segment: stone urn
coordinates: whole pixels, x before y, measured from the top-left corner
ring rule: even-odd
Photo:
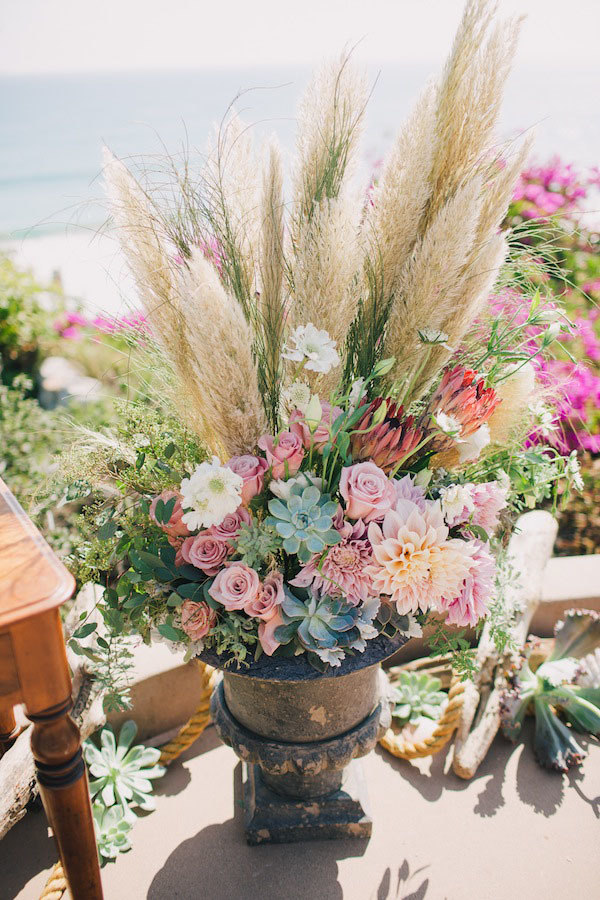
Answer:
[[[390,724],[390,707],[387,695],[387,680],[381,669],[381,662],[391,656],[408,638],[403,634],[392,639],[381,636],[368,642],[365,652],[349,656],[338,668],[329,668],[325,674],[318,673],[302,655],[294,658],[271,658],[264,656],[247,668],[225,667],[226,659],[211,651],[202,652],[199,659],[223,670],[223,678],[213,693],[210,712],[222,741],[233,749],[243,764],[245,831],[248,844],[371,836],[372,824],[360,758],[370,752]]]

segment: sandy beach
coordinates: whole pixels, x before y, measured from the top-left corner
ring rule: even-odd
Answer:
[[[62,283],[66,296],[81,304],[91,312],[116,314],[122,314],[137,305],[134,285],[126,270],[125,262],[115,240],[109,235],[82,229],[80,232],[60,233],[17,240],[0,242],[0,252],[7,252],[19,266],[30,270],[42,284],[48,284],[58,275]]]

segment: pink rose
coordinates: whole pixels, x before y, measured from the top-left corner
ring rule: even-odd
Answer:
[[[315,431],[311,433],[310,429],[303,414],[298,410],[294,410],[290,416],[290,431],[299,434],[306,448],[310,448],[311,444],[317,447],[321,447],[330,440],[331,434],[331,427],[343,411],[340,407],[331,407],[330,402],[324,401],[321,403],[322,411],[322,418]]]
[[[155,497],[151,504],[149,513],[152,520],[168,535],[174,537],[186,537],[190,534],[187,526],[183,523],[182,518],[185,512],[181,505],[181,496],[178,492],[171,490],[163,490],[159,496]],[[168,523],[166,524],[159,523],[156,518],[156,507],[160,499],[166,505],[172,498],[176,498],[172,513]]]
[[[228,563],[219,572],[209,590],[209,594],[229,611],[244,609],[255,601],[261,587],[259,577],[256,571],[241,563]]]
[[[346,516],[351,519],[361,519],[366,523],[383,519],[384,515],[393,507],[396,499],[396,494],[393,483],[380,468],[372,462],[361,462],[342,469],[340,481],[340,492],[346,503]]]
[[[240,505],[236,511],[225,516],[220,524],[211,526],[208,530],[214,537],[220,540],[229,542],[239,536],[239,534],[242,523],[251,524],[251,517],[248,511]]]
[[[293,475],[299,470],[304,454],[301,436],[291,432],[281,432],[277,440],[271,435],[263,435],[258,442],[258,446],[265,452],[268,465],[272,470],[272,478],[277,479]]]
[[[274,614],[277,610],[277,607],[284,601],[283,580],[283,575],[278,572],[272,572],[265,578],[260,590],[255,600],[245,607],[245,611],[249,616],[259,618],[267,622]]]
[[[274,632],[279,625],[284,625],[280,610],[277,607],[271,618],[267,621],[261,622],[258,629],[258,635],[261,646],[266,655],[271,656],[280,645],[274,636]]]
[[[208,576],[215,576],[223,565],[231,548],[226,541],[215,536],[209,529],[194,536],[188,537],[183,543],[181,550],[181,555],[186,562],[201,570]]]
[[[264,473],[268,467],[268,463],[265,459],[256,457],[252,455],[233,456],[226,464],[232,471],[241,476],[243,480],[242,495],[242,503],[247,505],[251,499],[262,491],[264,480]]]
[[[207,635],[216,622],[217,618],[216,612],[210,608],[205,601],[195,602],[189,599],[184,601],[181,608],[181,618],[182,628],[191,640],[196,641],[200,640]]]

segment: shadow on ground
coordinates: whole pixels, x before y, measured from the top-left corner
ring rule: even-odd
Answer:
[[[478,794],[473,811],[481,817],[494,816],[505,804],[503,789],[507,767],[513,757],[517,757],[516,786],[519,799],[537,814],[549,817],[555,814],[562,804],[565,790],[574,790],[591,809],[596,818],[600,818],[600,797],[587,797],[578,783],[583,777],[582,769],[574,768],[566,775],[544,769],[536,761],[533,750],[534,720],[527,720],[524,726],[522,740],[513,744],[499,736],[495,740],[473,779],[463,780],[454,774],[451,767],[451,751],[443,751],[432,758],[428,772],[403,760],[393,758],[379,746],[376,752],[416,790],[429,802],[435,802],[447,791],[463,791],[473,784],[482,784],[482,791]],[[579,735],[578,739],[585,747],[588,743]]]

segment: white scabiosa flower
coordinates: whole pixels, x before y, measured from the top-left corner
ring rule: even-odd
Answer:
[[[282,419],[287,423],[293,410],[297,409],[304,415],[311,399],[311,393],[309,385],[305,381],[296,380],[282,391],[280,399],[280,414]]]
[[[182,517],[182,521],[192,530],[219,525],[227,515],[234,513],[240,505],[243,482],[243,478],[229,468],[222,465],[217,457],[213,457],[212,461],[199,464],[193,474],[188,478],[184,478],[181,483],[182,507],[187,510]]]
[[[331,339],[327,331],[318,329],[310,322],[306,325],[298,326],[291,335],[282,352],[282,356],[289,360],[297,362],[304,362],[304,367],[308,370],[326,374],[340,363],[340,358],[336,350],[336,342]]]

